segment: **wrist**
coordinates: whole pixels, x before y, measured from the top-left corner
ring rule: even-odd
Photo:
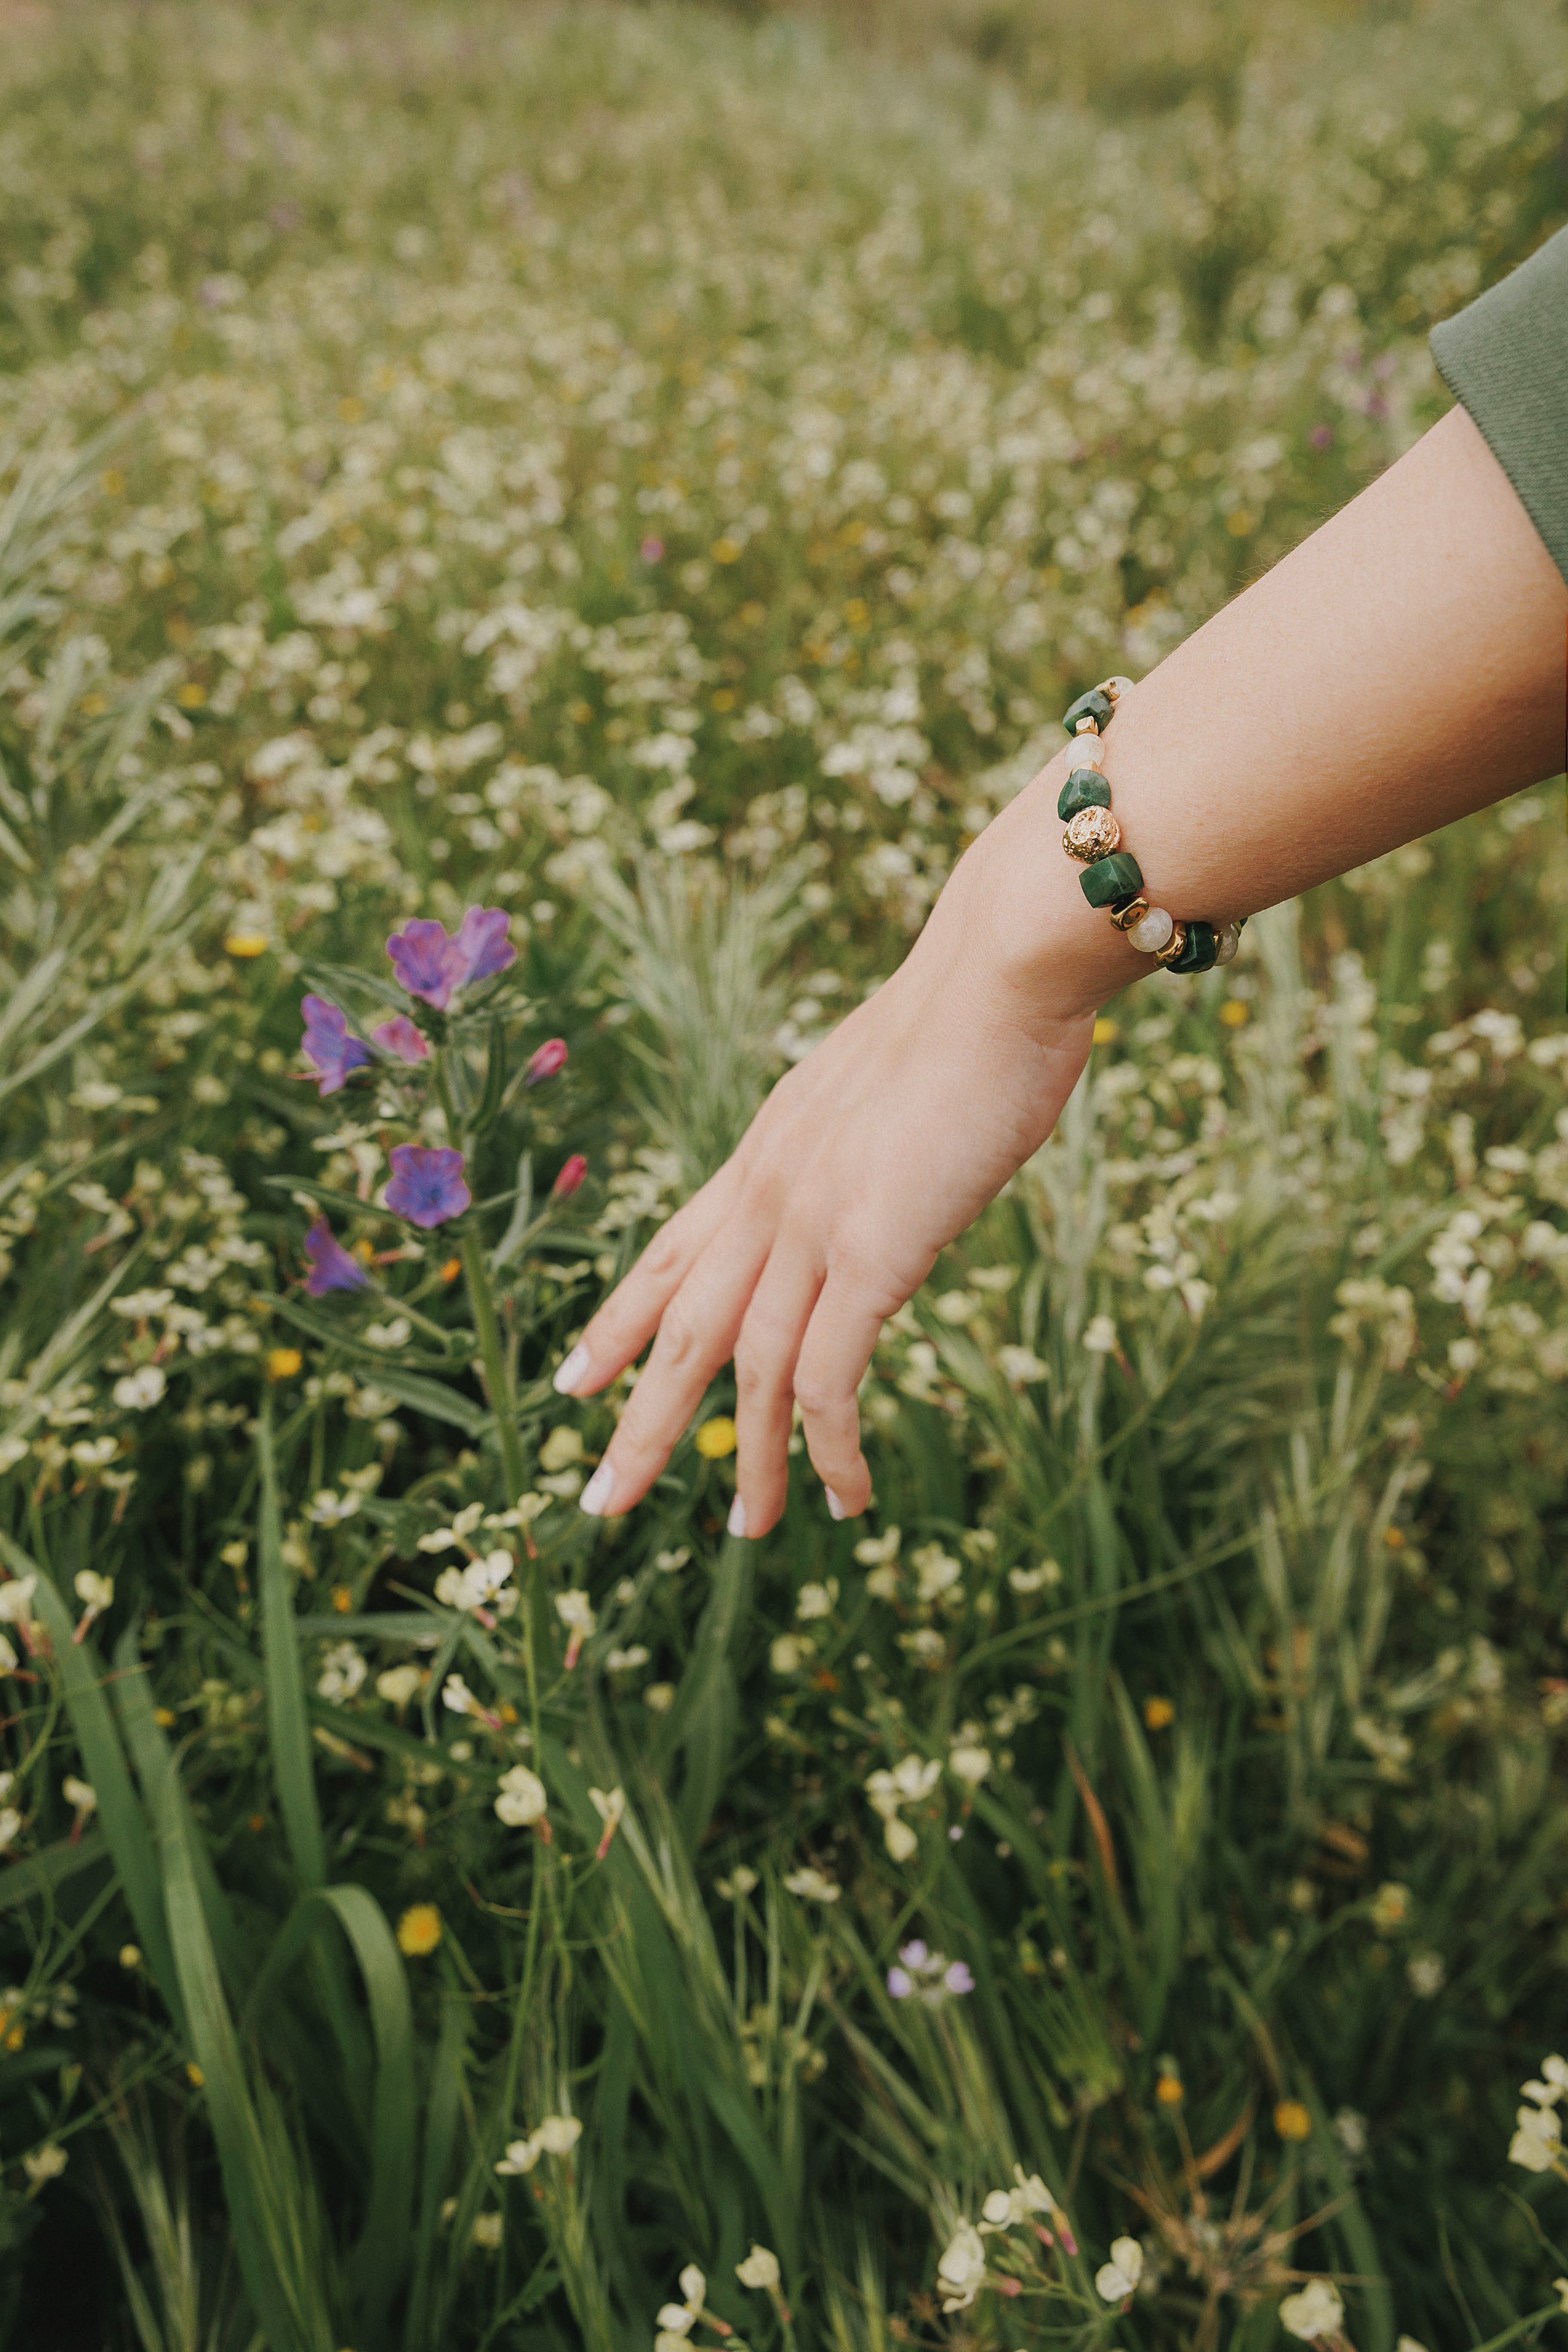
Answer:
[[[1084,868],[1064,855],[1056,802],[1075,761],[1066,745],[972,844],[960,860],[933,912],[927,937],[939,938],[950,930],[962,939],[965,951],[984,960],[991,985],[1028,1024],[1076,1021],[1091,1016],[1110,998],[1155,968],[1084,897],[1079,878]]]

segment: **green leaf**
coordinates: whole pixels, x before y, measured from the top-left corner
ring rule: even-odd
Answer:
[[[120,1879],[146,1963],[176,2022],[182,2022],[181,1993],[169,1932],[157,1857],[104,1693],[101,1665],[94,1648],[74,1643],[71,1617],[50,1580],[11,1538],[0,1533],[0,1554],[15,1574],[37,1576],[33,1605],[47,1630],[68,1712],[88,1779],[97,1794],[99,1820]]]
[[[76,1845],[63,1841],[45,1848],[25,1861],[13,1864],[0,1879],[0,1913],[26,1905],[40,1895],[51,1891],[85,1870],[112,1860],[107,1838],[100,1832],[88,1832]]]
[[[270,1299],[274,1310],[291,1325],[321,1344],[337,1348],[361,1360],[391,1370],[436,1370],[466,1369],[467,1359],[456,1354],[446,1356],[378,1348],[363,1340],[353,1331],[334,1325],[329,1317],[302,1307],[279,1295]],[[388,1302],[395,1311],[396,1301]]]
[[[493,1415],[480,1404],[432,1380],[393,1368],[379,1375],[374,1384],[397,1399],[400,1402],[430,1417],[454,1425],[476,1438],[493,1427]]]
[[[326,1876],[325,1848],[313,1778],[311,1748],[290,1589],[281,1553],[280,1513],[270,1412],[264,1407],[258,1431],[261,1494],[258,1542],[263,1654],[272,1769],[291,1856],[302,1888],[321,1886]]]
[[[300,1900],[274,1944],[252,1994],[249,2015],[257,2017],[289,1987],[305,1948],[318,1929],[330,1920],[342,1931],[360,1969],[372,2023],[376,2059],[370,2121],[370,2190],[364,2224],[350,2263],[350,2279],[360,2299],[360,2334],[375,2340],[384,2331],[386,2311],[408,2265],[416,2159],[416,2105],[413,2015],[405,1965],[385,1916],[365,1888],[348,1884],[316,1890]]]
[[[390,981],[356,968],[308,960],[300,966],[300,974],[311,991],[331,1002],[352,1020],[355,1018],[351,1001],[356,992],[369,997],[395,1013],[405,1013],[409,1010],[406,993]],[[345,994],[351,1002],[345,1003],[341,1001]]]
[[[490,1256],[490,1271],[499,1272],[516,1255],[528,1233],[532,1212],[533,1189],[531,1154],[526,1150],[519,1156],[515,1203],[506,1229]]]

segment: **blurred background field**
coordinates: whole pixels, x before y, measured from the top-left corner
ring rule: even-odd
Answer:
[[[732,1546],[725,1388],[646,1507],[606,1528],[574,1506],[616,1404],[553,1400],[546,1379],[613,1276],[732,1144],[769,1082],[899,961],[962,845],[1050,753],[1068,699],[1108,671],[1142,672],[1409,445],[1446,407],[1425,334],[1568,218],[1568,16],[1562,5],[872,5],[812,7],[28,6],[0,16],[0,2343],[121,2352],[620,2352],[655,2338],[785,2348],[1263,2352],[1306,2280],[1331,2278],[1357,2352],[1548,2341],[1568,2240],[1563,2179],[1508,2165],[1517,2086],[1568,2033],[1568,1576],[1567,839],[1558,782],[1256,920],[1230,970],[1118,1001],[1060,1130],[888,1331],[862,1401],[878,1491],[863,1523],[832,1526],[805,1461],[780,1531]],[[521,1430],[521,1511],[439,1234],[362,1304],[300,1297],[313,1185],[367,1256],[407,1241],[381,1200],[391,1118],[374,1079],[322,1101],[298,1074],[303,967],[378,974],[398,920],[505,906],[522,989],[506,1070],[552,1035],[571,1057],[547,1087],[497,1087],[476,1187]],[[507,1507],[519,1576],[544,1599],[535,1737],[521,1628],[437,1594],[439,1529]],[[1048,2251],[1015,2215],[967,2302],[935,2266],[1019,2164],[1070,2217]],[[518,1248],[506,1193],[526,1152],[535,1199],[579,1151],[589,1175]],[[501,1777],[529,1756],[549,1784],[554,1842],[507,1818]],[[1122,2237],[1142,2255],[1128,2307],[1094,2282]],[[776,2295],[734,2275],[755,2240],[783,2265]],[[591,1606],[572,1668],[553,1596]],[[605,1853],[590,1785],[626,1808]]]

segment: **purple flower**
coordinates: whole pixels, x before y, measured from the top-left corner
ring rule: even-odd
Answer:
[[[306,1234],[304,1247],[312,1266],[304,1285],[309,1296],[318,1298],[331,1291],[358,1289],[366,1286],[368,1277],[362,1265],[337,1241],[324,1214],[318,1216]]]
[[[323,1097],[341,1089],[350,1071],[371,1063],[370,1047],[348,1031],[346,1016],[340,1008],[310,992],[301,1000],[305,1023],[302,1053],[320,1075],[320,1093]]]
[[[899,1957],[908,1969],[919,1969],[924,1967],[929,1958],[928,1948],[923,1940],[916,1939],[900,1948]]]
[[[664,542],[658,537],[649,536],[641,541],[639,551],[642,561],[650,565],[658,562],[663,557],[665,551]]]
[[[888,1989],[892,1998],[900,2000],[908,1997],[913,1990],[913,1980],[904,1969],[896,1967],[889,1971],[887,1979]]]
[[[516,952],[506,938],[510,919],[503,908],[469,908],[456,936],[448,935],[443,923],[434,919],[411,919],[401,931],[389,936],[386,949],[399,981],[410,994],[445,1011],[458,990],[506,969],[515,961]]]
[[[547,1041],[537,1049],[529,1061],[524,1078],[525,1085],[531,1087],[556,1076],[568,1060],[568,1048],[564,1039],[555,1038]]]
[[[373,1042],[406,1063],[416,1063],[427,1057],[431,1049],[428,1042],[409,1016],[398,1014],[381,1023],[372,1033]]]
[[[974,1979],[967,1965],[960,1960],[951,1964],[945,1971],[942,1981],[947,1990],[955,1995],[968,1994],[974,1990]]]
[[[450,1147],[428,1148],[412,1145],[395,1146],[389,1156],[394,1174],[386,1188],[385,1203],[390,1210],[423,1229],[437,1226],[463,1213],[471,1203],[471,1194],[464,1178],[463,1153]]]
[[[1310,444],[1314,450],[1322,451],[1331,446],[1334,437],[1331,426],[1326,424],[1319,424],[1311,428],[1308,436]]]

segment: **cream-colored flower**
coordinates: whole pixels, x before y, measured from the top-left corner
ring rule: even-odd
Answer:
[[[66,2151],[56,2143],[49,2143],[23,2156],[23,2164],[27,2179],[35,2189],[61,2175],[68,2160]]]
[[[571,2153],[582,2137],[583,2125],[581,2119],[574,2116],[553,2116],[543,2118],[533,2135],[545,2153],[561,2158]]]
[[[828,1617],[839,1593],[837,1579],[830,1579],[824,1582],[808,1582],[801,1588],[796,1600],[796,1615],[803,1622]]]
[[[896,1815],[885,1822],[883,1833],[885,1847],[891,1859],[900,1864],[907,1862],[918,1852],[919,1841],[915,1830]]]
[[[967,1742],[956,1746],[951,1750],[948,1760],[949,1768],[956,1778],[971,1788],[977,1787],[988,1775],[992,1768],[992,1758],[988,1749],[977,1744]]]
[[[495,2172],[504,2178],[525,2175],[534,2169],[543,2150],[537,2137],[531,2136],[508,2143],[503,2157],[494,2166]]]
[[[1110,2260],[1098,2270],[1095,2280],[1097,2292],[1108,2302],[1120,2302],[1134,2292],[1142,2275],[1144,2265],[1143,2251],[1138,2241],[1129,2236],[1121,2236],[1111,2242]]]
[[[1388,1934],[1401,1927],[1408,1916],[1410,1903],[1409,1887],[1396,1882],[1384,1882],[1370,1902],[1369,1914],[1372,1922],[1381,1934]]]
[[[781,2278],[780,2266],[776,2256],[769,2250],[754,2242],[748,2256],[736,2266],[735,2274],[742,2284],[750,2288],[772,2292],[779,2288]]]
[[[539,1822],[546,1813],[548,1800],[544,1784],[528,1766],[519,1763],[501,1775],[493,1809],[504,1825],[512,1827],[528,1826]]]
[[[412,1664],[405,1664],[384,1670],[377,1675],[374,1687],[378,1696],[394,1706],[404,1706],[417,1694],[425,1679],[424,1670]]]
[[[1344,2316],[1342,2297],[1330,2281],[1319,2278],[1310,2280],[1296,2294],[1285,2298],[1279,2305],[1279,2317],[1288,2333],[1306,2342],[1338,2334]]]
[[[91,1616],[101,1614],[112,1605],[115,1591],[114,1580],[89,1570],[81,1570],[74,1577],[74,1591]]]
[[[836,1882],[813,1866],[804,1866],[785,1876],[783,1883],[787,1890],[803,1898],[817,1900],[826,1904],[835,1903],[840,1899],[842,1889]]]
[[[1517,2127],[1508,2148],[1509,2161],[1537,2173],[1551,2169],[1563,2158],[1563,2148],[1561,2122],[1554,2108],[1525,2104],[1517,2110]]]
[[[66,1775],[62,1783],[62,1792],[67,1801],[80,1818],[85,1819],[97,1809],[98,1800],[96,1791],[90,1784],[73,1775]]]
[[[938,2283],[943,2293],[942,2311],[949,2314],[972,2305],[985,2276],[985,2252],[980,2234],[972,2222],[961,2222],[940,2258],[937,2268]]]

